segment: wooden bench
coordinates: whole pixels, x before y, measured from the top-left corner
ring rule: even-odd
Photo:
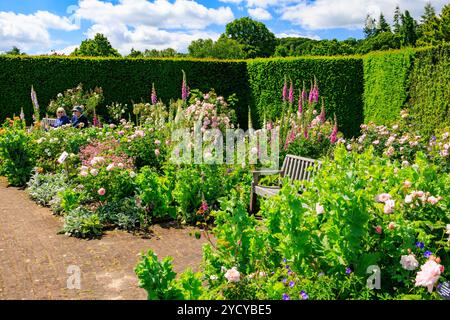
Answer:
[[[57,119],[55,118],[44,118],[43,117],[42,122],[45,124],[51,127],[53,127],[56,122]]]
[[[287,155],[284,160],[281,170],[253,171],[253,179],[251,189],[250,208],[250,212],[254,214],[256,207],[256,196],[259,195],[268,198],[278,194],[281,188],[278,186],[259,186],[259,176],[279,174],[282,177],[288,177],[294,181],[299,181],[304,180],[309,181],[313,175],[321,166],[321,162],[318,160],[301,157],[293,155]],[[311,170],[306,170],[310,167],[315,167]]]

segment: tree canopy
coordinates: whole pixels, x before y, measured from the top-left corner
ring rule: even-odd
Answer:
[[[94,39],[87,39],[82,42],[79,48],[77,48],[72,52],[71,56],[84,56],[105,57],[119,57],[121,56],[117,50],[113,48],[111,44],[107,38],[102,34],[96,34]]]

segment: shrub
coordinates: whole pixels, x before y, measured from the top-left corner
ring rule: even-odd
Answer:
[[[30,135],[27,134],[25,127],[25,123],[18,118],[13,119],[15,120],[7,119],[1,129],[0,127],[0,157],[2,160],[2,172],[7,178],[9,183],[13,186],[24,186],[29,179],[32,170],[35,164],[35,156],[33,142]]]
[[[48,206],[51,202],[53,198],[57,196],[58,193],[63,191],[67,189],[68,185],[66,181],[67,176],[64,172],[60,173],[52,174],[40,174],[37,172],[35,172],[27,184],[27,192],[33,200],[40,204],[44,206]]]
[[[380,125],[389,125],[398,119],[401,109],[407,104],[409,88],[409,76],[414,58],[415,53],[411,48],[406,50],[391,52],[383,52],[371,53],[363,58],[364,64],[364,123],[374,122]]]
[[[167,104],[171,98],[181,97],[182,69],[187,73],[189,87],[199,89],[204,92],[214,88],[224,96],[229,96],[236,92],[239,101],[236,107],[236,112],[240,125],[245,128],[247,121],[247,108],[250,103],[248,79],[246,75],[246,61],[195,60],[191,59],[132,59],[100,58],[48,57],[37,57],[1,56],[0,61],[0,119],[11,116],[23,107],[27,118],[31,118],[32,112],[32,106],[29,95],[30,89],[30,83],[34,85],[41,106],[47,106],[51,100],[57,98],[57,93],[76,86],[82,82],[86,91],[100,86],[103,90],[104,102],[96,108],[99,115],[107,115],[106,105],[110,105],[114,102],[131,105],[132,101],[138,101],[150,102],[151,87],[153,82],[157,89],[159,98]],[[124,81],[124,75],[128,78]]]
[[[265,115],[268,120],[273,120],[281,114],[283,82],[286,76],[293,80],[295,102],[298,98],[297,91],[302,88],[305,82],[307,86],[316,77],[321,90],[321,96],[325,97],[326,112],[330,117],[335,113],[341,130],[345,135],[350,137],[357,134],[359,125],[363,122],[363,115],[362,111],[363,103],[362,99],[363,87],[363,69],[362,60],[357,58],[323,58],[304,57],[300,58],[259,59],[248,61],[248,71],[252,93],[254,99],[256,110],[253,114],[259,118],[261,124]]]
[[[98,216],[98,215],[91,212],[84,208],[79,208],[72,210],[65,216],[65,220],[62,232],[68,235],[80,238],[99,238],[102,234],[102,225]]]
[[[450,86],[450,45],[442,45],[442,46],[421,50],[416,53],[416,57],[410,77],[411,82],[409,108],[415,124],[423,135],[431,135],[437,129],[445,127],[450,125],[450,90],[448,89]]]
[[[146,212],[139,203],[138,199],[132,198],[126,198],[115,202],[111,202],[99,207],[96,211],[96,213],[101,221],[102,225],[109,225],[116,226],[120,229],[124,230],[131,231],[135,229],[140,225],[140,221],[145,219]]]

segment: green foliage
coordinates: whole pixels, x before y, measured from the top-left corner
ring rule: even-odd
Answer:
[[[400,37],[397,35],[390,32],[382,32],[367,39],[361,43],[356,51],[361,54],[365,54],[374,51],[383,50],[396,49],[400,49]]]
[[[0,153],[2,172],[7,178],[9,183],[13,186],[24,186],[29,179],[33,168],[35,164],[35,155],[31,136],[26,133],[25,122],[16,118],[13,120],[7,119],[4,124],[0,129]]]
[[[151,50],[147,49],[143,52],[136,50],[132,47],[130,54],[126,57],[131,58],[170,58],[182,56],[183,55],[179,53],[175,50],[171,48],[169,48],[162,50],[151,49]]]
[[[224,37],[220,37],[215,43],[212,39],[202,39],[196,40],[191,43],[188,48],[190,56],[196,58],[206,58],[229,59],[243,59],[245,55],[243,48],[245,47],[236,40]]]
[[[390,124],[397,119],[408,98],[409,76],[414,55],[413,50],[405,50],[401,51],[384,53],[373,53],[364,57],[364,122],[368,122],[372,121],[378,124]]]
[[[442,46],[421,50],[416,53],[416,57],[410,77],[411,82],[409,107],[411,115],[415,124],[423,134],[428,135],[432,134],[435,129],[450,126],[450,45],[442,45]]]
[[[343,41],[339,41],[335,39],[331,40],[315,40],[307,38],[300,38],[289,37],[277,39],[277,44],[274,56],[277,57],[298,56],[311,55],[325,55],[329,56],[336,55],[350,55],[355,53],[358,41],[355,39],[348,39]]]
[[[275,36],[263,23],[255,21],[248,17],[242,17],[244,18],[237,19],[227,24],[224,36],[235,40],[244,46],[244,50],[246,54],[246,58],[268,57],[272,56],[275,50],[276,42]]]
[[[436,45],[441,44],[444,42],[450,42],[450,4],[443,7],[441,14],[438,16],[435,15],[434,9],[430,6],[426,7],[426,11],[423,17],[422,17],[424,23],[420,26],[421,28],[422,35],[418,42],[419,45]]]
[[[116,226],[120,229],[130,231],[134,230],[140,225],[140,221],[145,221],[146,215],[147,214],[144,208],[140,204],[138,200],[134,198],[125,198],[118,201],[110,202],[100,207],[95,211],[103,225],[109,225]]]
[[[82,42],[79,48],[77,48],[72,52],[71,56],[81,56],[102,57],[121,57],[118,51],[112,47],[110,43],[106,37],[102,34],[97,33],[93,39],[87,39]]]
[[[93,214],[93,213],[84,208],[78,208],[69,212],[65,217],[65,221],[63,229],[61,232],[78,238],[99,238],[102,234],[102,225],[99,218],[97,214]]]
[[[33,200],[40,204],[44,206],[48,206],[52,200],[58,193],[63,191],[69,187],[66,181],[67,176],[64,172],[60,173],[52,174],[40,174],[37,172],[35,172],[27,184],[27,192]]]
[[[147,255],[141,254],[141,260],[134,270],[139,280],[139,286],[147,291],[148,296],[148,300],[179,300],[183,299],[183,293],[178,287],[175,280],[176,274],[174,271],[171,263],[173,259],[170,256],[165,258],[159,263],[157,255],[150,250]]]
[[[363,78],[363,69],[362,60],[357,58],[280,58],[276,59],[256,59],[248,62],[248,72],[253,96],[257,112],[260,122],[265,115],[267,119],[274,119],[280,115],[282,107],[282,91],[285,75],[294,81],[295,102],[298,98],[297,91],[302,88],[304,81],[309,88],[310,82],[317,78],[318,84],[321,89],[320,96],[325,98],[326,114],[331,118],[336,115],[339,128],[346,136],[356,135],[363,120],[362,108]]]
[[[168,104],[169,100],[181,97],[182,69],[188,74],[189,88],[208,92],[212,87],[222,96],[227,97],[235,93],[239,100],[235,108],[238,120],[242,128],[247,128],[248,106],[251,102],[245,61],[228,61],[173,59],[110,59],[104,58],[42,57],[0,56],[0,120],[18,113],[23,106],[26,118],[31,119],[33,109],[30,97],[30,84],[34,85],[41,106],[47,106],[50,101],[57,98],[57,93],[76,86],[82,82],[85,89],[90,90],[100,86],[103,90],[104,100],[97,108],[97,113],[101,115],[107,115],[106,105],[110,105],[114,102],[131,105],[135,102],[150,102],[152,83],[154,83],[158,94],[158,98]],[[45,115],[45,110],[40,111]]]

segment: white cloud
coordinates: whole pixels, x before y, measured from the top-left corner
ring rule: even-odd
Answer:
[[[320,36],[313,34],[305,34],[299,33],[295,31],[287,31],[276,34],[277,39],[278,38],[286,38],[290,37],[297,38],[306,38],[314,40],[321,40]]]
[[[414,18],[419,19],[423,13],[424,7],[428,0],[336,0],[332,1],[326,0],[318,0],[311,2],[304,0],[298,0],[296,4],[279,8],[281,15],[281,19],[286,20],[294,24],[299,25],[306,29],[314,30],[339,28],[350,29],[360,29],[363,27],[366,15],[369,13],[377,18],[382,11],[388,21],[392,22],[393,14],[397,3],[402,11],[408,10]],[[435,0],[431,3],[439,13],[443,6],[449,1],[447,0]]]
[[[53,42],[49,33],[49,29],[69,31],[75,30],[79,28],[76,24],[74,24],[66,17],[61,17],[46,11],[37,11],[36,13],[28,15],[22,14],[17,14],[13,12],[0,12],[0,50],[5,51],[14,46],[18,47],[23,51],[46,48],[49,48]]]
[[[152,2],[145,0],[121,0],[117,5],[108,2],[97,0],[79,0],[79,7],[75,14],[79,18],[88,20],[100,25],[113,25],[117,23],[122,23],[126,25],[135,26],[143,25],[157,27],[161,29],[203,29],[211,25],[224,25],[235,18],[230,7],[208,8],[192,0],[177,0],[172,3],[166,0],[156,0]]]
[[[140,25],[132,29],[128,28],[125,24],[118,24],[111,26],[96,24],[88,29],[87,36],[92,39],[96,33],[102,33],[109,39],[113,47],[117,49],[123,55],[129,54],[132,48],[136,50],[154,49],[161,50],[171,47],[179,52],[187,52],[187,48],[192,41],[201,38],[209,38],[216,40],[219,38],[220,34],[212,32],[194,30],[190,31],[172,31],[162,30],[156,27]]]
[[[270,12],[265,9],[261,8],[252,8],[248,9],[248,12],[251,17],[258,20],[268,20],[272,19],[272,14],[271,16]]]

